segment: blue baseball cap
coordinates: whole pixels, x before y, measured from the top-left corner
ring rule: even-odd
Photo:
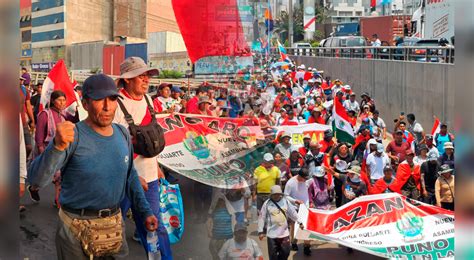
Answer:
[[[172,92],[182,93],[182,90],[177,86],[172,86],[171,91]]]
[[[82,93],[84,98],[89,98],[94,100],[98,100],[103,99],[109,97],[119,97],[118,89],[113,79],[105,74],[97,74],[89,77],[84,81],[83,87],[83,91]]]

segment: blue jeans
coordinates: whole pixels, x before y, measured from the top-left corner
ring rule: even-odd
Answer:
[[[136,225],[136,232],[139,236],[142,244],[146,252],[147,240],[146,242],[147,231],[144,225],[144,221],[134,209],[128,197],[125,197],[121,204],[122,213],[125,220],[126,214],[129,208],[132,208],[133,217]],[[148,183],[148,191],[145,192],[145,196],[154,214],[160,222],[160,209],[159,192],[160,187],[159,180],[157,180],[152,182]],[[173,260],[172,254],[171,247],[168,234],[164,226],[160,223],[157,230],[161,256],[163,260]]]

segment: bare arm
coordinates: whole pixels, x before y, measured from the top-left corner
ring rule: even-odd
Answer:
[[[441,204],[441,197],[440,190],[441,186],[438,178],[435,183],[435,195],[437,203],[437,206],[440,206]]]

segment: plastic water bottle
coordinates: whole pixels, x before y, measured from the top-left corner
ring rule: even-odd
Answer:
[[[149,250],[148,251],[152,253],[154,253],[158,252],[158,239],[157,232],[155,231],[153,232],[147,232],[147,245]]]

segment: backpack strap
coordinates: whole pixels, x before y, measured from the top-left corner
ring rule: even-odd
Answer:
[[[132,157],[133,155],[133,150],[132,143],[130,139],[130,134],[122,125],[116,124],[115,124],[118,128],[124,137],[127,142],[129,151],[132,151]],[[128,160],[130,161],[129,166],[127,172],[127,176],[126,181],[127,181],[130,175],[133,164],[133,157]]]
[[[152,121],[150,122],[156,122],[156,113],[153,107],[148,99],[147,95],[144,95],[145,101],[146,99],[147,107],[152,117]]]
[[[287,218],[286,214],[283,210],[274,200],[270,198],[269,200],[280,210],[283,215],[284,215],[285,219],[287,219]]]
[[[123,113],[124,113],[126,122],[130,125],[135,125],[133,118],[129,113],[125,107],[123,103],[120,99],[121,98],[117,99],[117,101]]]

